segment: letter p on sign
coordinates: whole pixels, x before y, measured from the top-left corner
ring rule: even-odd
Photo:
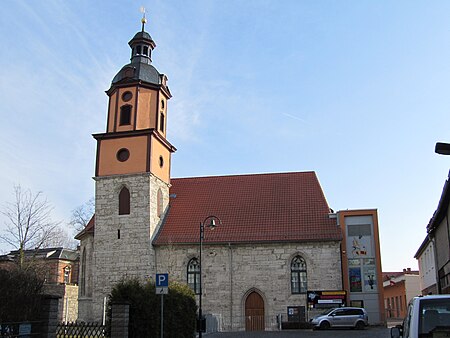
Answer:
[[[163,273],[161,274],[156,274],[156,287],[168,287],[168,273]]]

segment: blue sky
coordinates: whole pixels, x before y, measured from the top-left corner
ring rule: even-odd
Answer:
[[[168,104],[168,140],[179,149],[173,156],[172,177],[179,177],[316,170],[329,205],[333,210],[378,208],[383,270],[389,271],[418,266],[413,256],[426,235],[425,228],[437,205],[450,165],[450,158],[433,153],[436,141],[450,141],[450,26],[448,1],[244,1],[60,1],[56,0],[36,1],[4,0],[0,15],[0,75],[0,143],[0,185],[0,205],[13,200],[13,184],[43,192],[54,207],[54,217],[67,223],[71,210],[94,195],[95,142],[91,134],[105,131],[107,97],[105,93],[118,70],[129,61],[130,51],[127,43],[140,28],[140,6],[146,6],[148,22],[146,29],[157,43],[152,62],[160,72],[167,75],[173,97]]]

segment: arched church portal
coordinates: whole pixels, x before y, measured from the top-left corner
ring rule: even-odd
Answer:
[[[245,301],[245,327],[246,331],[265,331],[264,306],[264,301],[261,295],[255,291],[252,291],[247,297]]]

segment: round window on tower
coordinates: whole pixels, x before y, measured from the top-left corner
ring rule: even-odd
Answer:
[[[122,96],[122,100],[126,102],[130,101],[131,100],[133,96],[131,92],[129,91],[127,91],[123,93]]]
[[[162,168],[164,164],[164,160],[162,156],[160,156],[159,159],[159,164],[161,168]]]
[[[128,149],[124,148],[123,148],[118,151],[116,156],[118,161],[123,162],[127,161],[129,157],[130,154]]]

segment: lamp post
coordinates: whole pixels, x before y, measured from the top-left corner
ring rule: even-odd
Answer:
[[[204,237],[204,233],[205,223],[210,220],[210,223],[206,225],[213,231],[217,225],[216,222],[218,219],[219,225],[222,224],[221,220],[217,216],[211,215],[202,220],[204,221],[200,223],[199,251],[199,306],[198,325],[197,323],[198,328],[199,338],[203,337],[202,336],[203,325],[202,304],[202,246]]]
[[[441,284],[439,276],[438,254],[438,252],[436,242],[436,237],[432,230],[431,232],[430,230],[429,235],[430,239],[433,245],[434,253],[434,260],[436,277],[437,293],[437,294],[441,294],[442,290]],[[435,153],[442,155],[450,155],[450,145],[449,143],[437,142],[435,146]],[[450,231],[449,226],[447,221],[447,231],[450,235]],[[449,234],[449,238],[450,240],[450,236]]]
[[[437,142],[435,146],[435,151],[437,154],[446,155],[450,155],[450,144],[448,143]]]

